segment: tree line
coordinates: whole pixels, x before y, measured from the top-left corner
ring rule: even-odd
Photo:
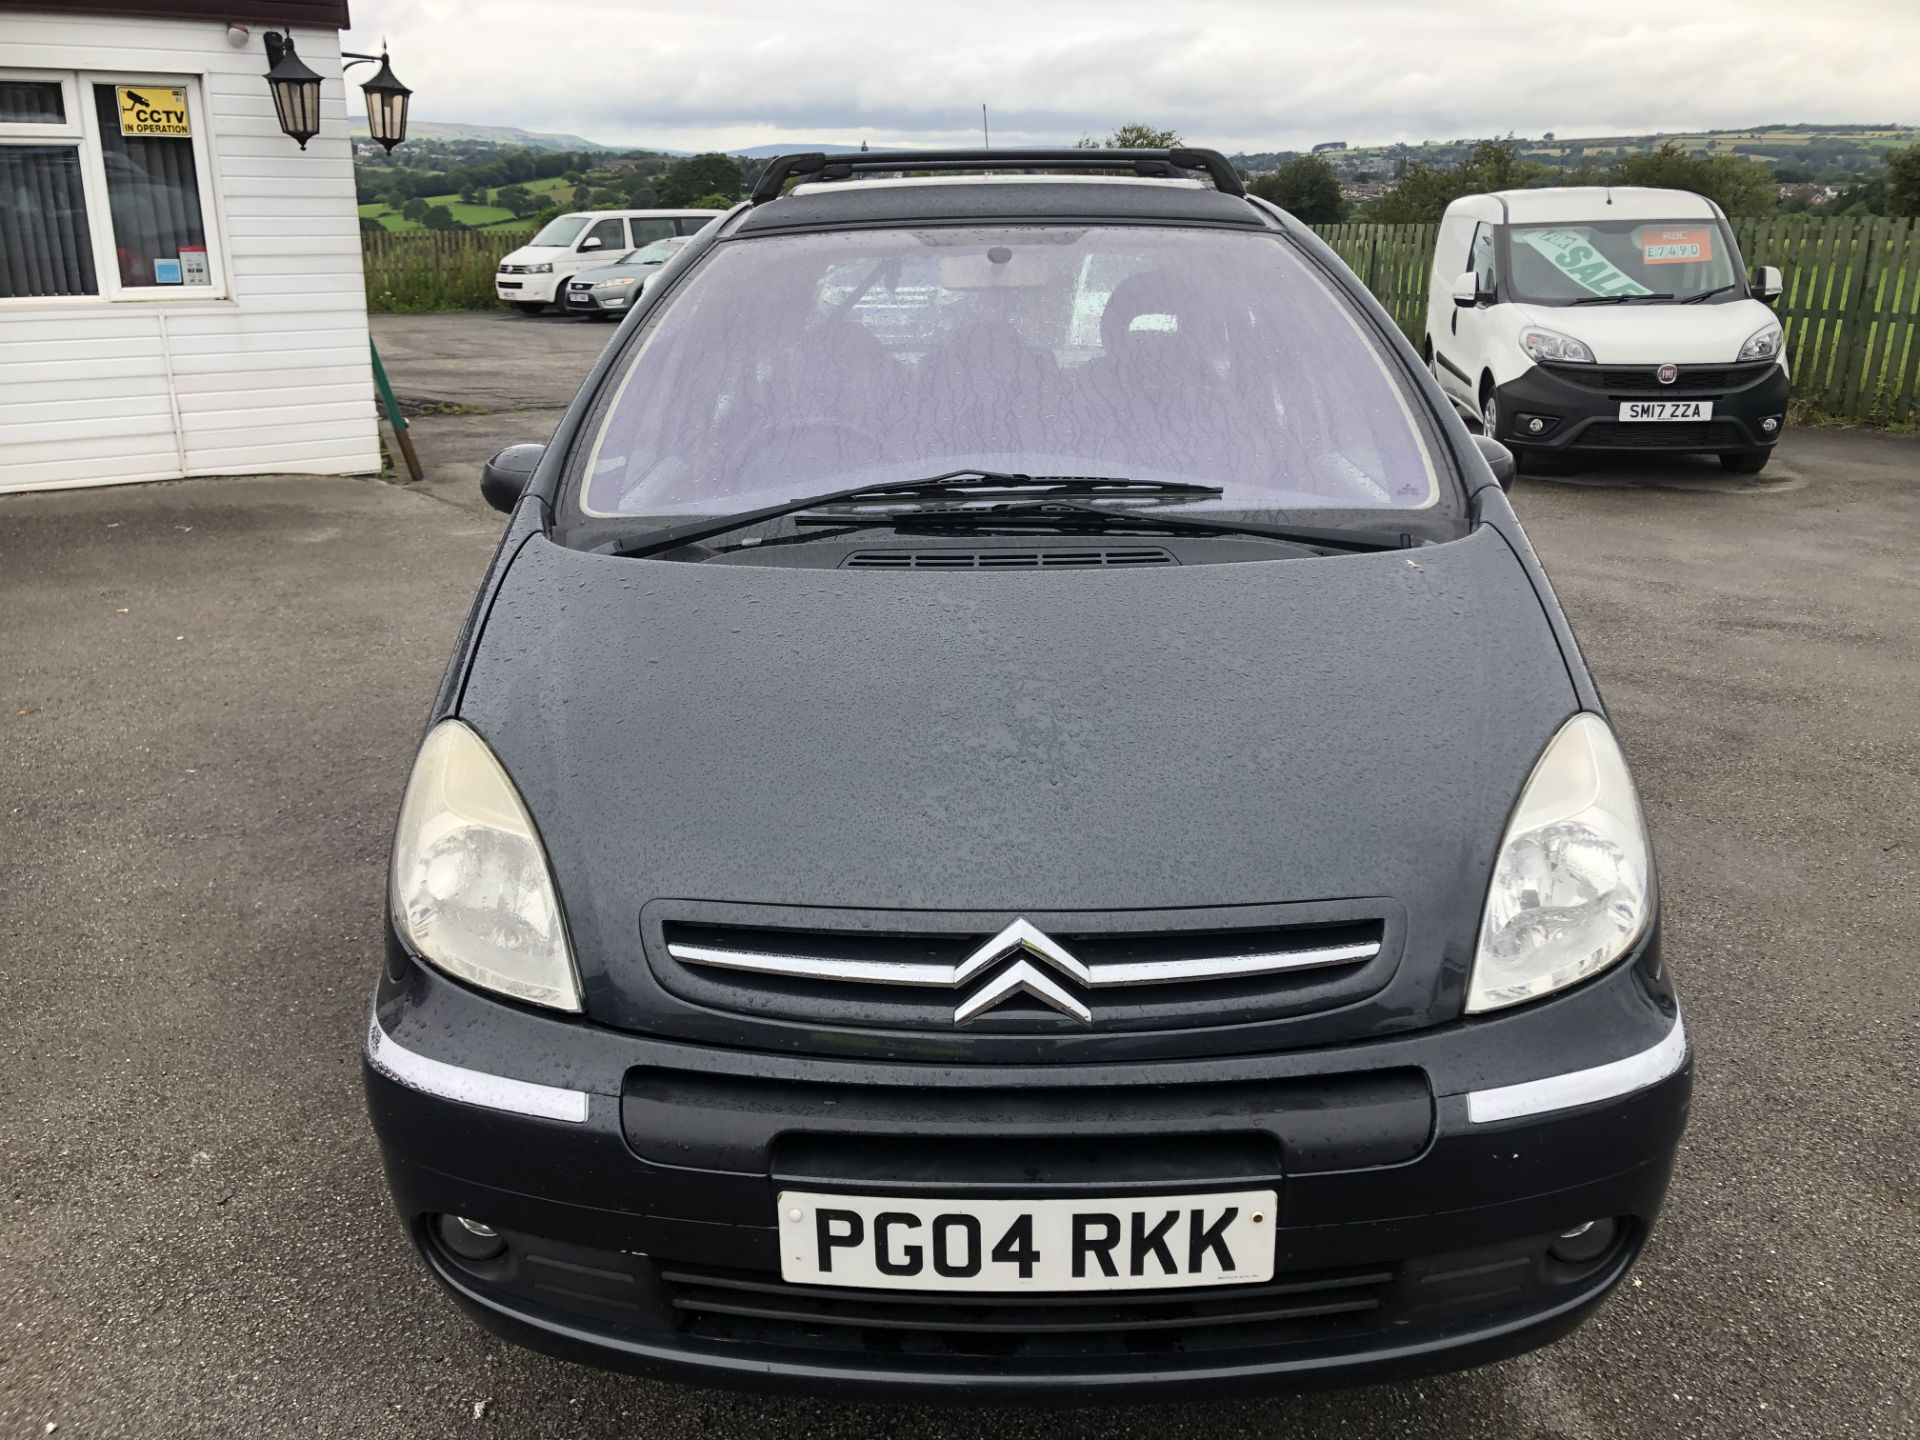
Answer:
[[[453,195],[466,204],[502,209],[533,225],[565,211],[598,208],[726,208],[744,192],[761,165],[718,153],[679,158],[646,152],[613,155],[515,149],[476,163],[437,168],[376,166],[355,174],[361,204],[382,204],[429,230],[465,229],[445,203],[435,204],[429,197]],[[561,187],[528,188],[533,182],[561,179]],[[377,220],[363,216],[362,230],[381,228]]]
[[[1393,185],[1378,197],[1357,204],[1349,200],[1331,160],[1320,154],[1296,154],[1248,180],[1249,191],[1282,207],[1307,224],[1331,224],[1351,219],[1388,224],[1437,222],[1451,202],[1469,194],[1552,185],[1575,186],[1611,184],[1687,190],[1711,198],[1731,217],[1760,216],[1779,208],[1780,175],[1770,165],[1727,152],[1698,153],[1671,139],[1652,151],[1618,153],[1604,166],[1591,159],[1558,168],[1524,158],[1519,141],[1509,138],[1478,141],[1457,165],[1406,162]],[[1827,213],[1920,216],[1920,146],[1884,151],[1884,173],[1840,194]],[[1183,143],[1177,132],[1135,123],[1119,128],[1104,144],[1168,147]],[[1080,144],[1103,143],[1084,137]]]
[[[1545,185],[1631,185],[1688,190],[1710,197],[1730,216],[1757,216],[1779,209],[1779,190],[1790,170],[1722,151],[1696,152],[1672,140],[1651,151],[1615,154],[1606,165],[1590,157],[1575,165],[1551,166],[1526,158],[1517,139],[1477,141],[1457,164],[1404,161],[1390,189],[1359,204],[1346,195],[1339,174],[1325,155],[1303,154],[1279,159],[1274,169],[1251,177],[1248,189],[1312,225],[1355,219],[1376,223],[1437,222],[1448,204],[1464,195]],[[764,164],[715,152],[680,158],[650,152],[606,153],[443,145],[424,157],[440,164],[367,164],[355,172],[361,203],[382,203],[431,230],[464,228],[445,206],[430,204],[427,196],[456,195],[469,204],[493,206],[533,224],[569,208],[724,208],[746,192]],[[1884,171],[1841,193],[1826,209],[1831,214],[1920,215],[1920,146],[1884,152]],[[1079,147],[1170,148],[1184,143],[1179,132],[1133,121],[1102,137],[1082,135]],[[563,187],[528,188],[533,181],[563,180]]]

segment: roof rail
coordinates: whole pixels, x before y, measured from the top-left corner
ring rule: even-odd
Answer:
[[[1031,170],[1131,170],[1140,177],[1185,177],[1192,172],[1206,172],[1219,192],[1244,198],[1245,187],[1231,163],[1217,150],[1181,147],[1166,149],[1093,149],[1087,148],[987,150],[867,151],[828,155],[820,152],[788,154],[771,158],[757,180],[750,200],[757,206],[778,197],[789,180],[850,178],[857,172],[945,172]]]

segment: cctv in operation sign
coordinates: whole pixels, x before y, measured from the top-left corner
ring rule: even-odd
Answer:
[[[116,87],[121,136],[130,138],[191,137],[186,89],[181,87],[139,85]]]

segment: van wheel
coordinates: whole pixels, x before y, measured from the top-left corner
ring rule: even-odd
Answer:
[[[1499,439],[1500,421],[1497,398],[1490,387],[1483,386],[1481,401],[1481,410],[1483,433],[1490,438]]]
[[[545,303],[521,302],[510,302],[513,308],[521,314],[530,316],[542,314],[547,307]]]
[[[1772,451],[1767,450],[1753,452],[1722,454],[1718,457],[1721,467],[1732,473],[1749,475],[1759,473],[1765,469],[1770,459]]]

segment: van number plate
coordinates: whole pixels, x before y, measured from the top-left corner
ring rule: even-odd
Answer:
[[[932,1200],[783,1191],[778,1197],[783,1279],[791,1283],[872,1289],[1001,1292],[1114,1291],[1250,1284],[1271,1281],[1275,1264],[1275,1190],[1194,1195],[1056,1200]]]
[[[1713,401],[1636,401],[1620,403],[1618,420],[1625,422],[1640,421],[1703,421],[1712,419]]]

